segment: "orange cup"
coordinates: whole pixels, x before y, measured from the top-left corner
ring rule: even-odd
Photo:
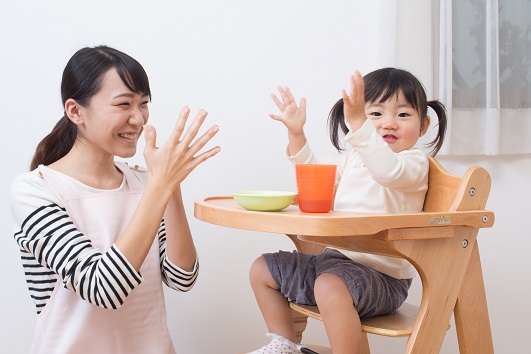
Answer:
[[[295,166],[296,168],[296,178],[298,194],[299,209],[304,212],[321,213],[329,212],[332,208],[333,200],[335,180],[337,165],[312,164],[299,164]]]

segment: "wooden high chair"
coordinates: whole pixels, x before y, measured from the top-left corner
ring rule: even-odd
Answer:
[[[324,236],[326,229],[318,236],[289,235],[299,252],[318,253],[327,245],[358,251],[405,258],[415,266],[422,282],[422,299],[419,307],[406,303],[396,313],[362,320],[363,340],[363,354],[370,354],[367,333],[394,337],[409,336],[404,353],[418,354],[439,353],[453,312],[455,321],[460,353],[486,354],[493,353],[493,347],[478,247],[476,239],[479,228],[491,227],[494,222],[494,213],[484,210],[491,186],[490,175],[482,167],[472,167],[461,177],[450,174],[434,158],[430,158],[429,184],[422,214],[374,215],[370,220],[370,228],[361,226],[352,229],[352,236]],[[299,342],[307,325],[307,317],[321,319],[317,307],[290,303]]]
[[[493,347],[478,247],[476,240],[479,228],[493,227],[494,213],[485,209],[491,183],[489,174],[482,167],[472,167],[461,177],[450,174],[434,159],[430,157],[429,183],[423,212],[408,214],[374,214],[334,211],[327,213],[302,213],[295,204],[279,212],[260,212],[247,210],[238,205],[232,196],[212,196],[196,200],[194,210],[195,217],[206,222],[226,227],[288,235],[300,252],[317,253],[327,245],[358,251],[404,258],[411,262],[419,273],[423,288],[422,299],[419,307],[405,303],[396,313],[362,320],[364,354],[370,353],[366,333],[394,336],[409,336],[404,352],[418,354],[439,353],[453,312],[455,320],[460,352],[464,354],[493,354]],[[308,316],[320,318],[317,308],[299,305],[291,303],[299,341],[306,326]],[[330,353],[330,350],[313,348],[320,354]]]

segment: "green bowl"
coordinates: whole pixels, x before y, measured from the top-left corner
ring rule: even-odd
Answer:
[[[287,207],[292,204],[297,193],[282,191],[256,190],[243,190],[232,193],[233,197],[239,205],[248,210],[257,211],[279,211]]]

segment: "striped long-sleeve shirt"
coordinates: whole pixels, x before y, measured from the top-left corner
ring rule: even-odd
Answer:
[[[77,229],[65,209],[63,200],[35,170],[21,175],[15,179],[10,190],[10,201],[14,223],[14,238],[19,247],[24,273],[31,297],[35,303],[37,314],[41,311],[47,303],[57,282],[62,281],[64,287],[74,291],[83,299],[100,307],[116,309],[121,306],[131,291],[143,281],[142,277],[114,244],[107,250],[101,250],[93,246],[89,238]],[[188,291],[194,286],[198,274],[198,264],[197,259],[193,271],[185,271],[171,262],[166,255],[166,236],[164,220],[162,220],[158,231],[160,266],[163,282],[171,288],[180,291]],[[71,184],[80,195],[108,192],[89,187],[63,174],[64,182]],[[139,180],[145,183],[147,176],[146,171],[133,171]],[[125,179],[117,191],[123,191],[128,189]]]

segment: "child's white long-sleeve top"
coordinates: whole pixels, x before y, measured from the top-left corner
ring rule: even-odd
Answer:
[[[333,157],[322,158],[315,156],[307,143],[296,155],[287,157],[293,164],[324,163],[337,165],[336,185],[337,189],[334,202],[334,210],[343,211],[385,213],[409,213],[422,211],[425,196],[428,186],[428,174],[429,164],[426,154],[417,148],[394,153],[383,139],[378,135],[371,122],[367,120],[359,130],[345,135],[345,141],[353,147],[349,152]],[[395,278],[402,279],[413,278],[416,274],[414,267],[404,259],[337,249],[351,259]]]

